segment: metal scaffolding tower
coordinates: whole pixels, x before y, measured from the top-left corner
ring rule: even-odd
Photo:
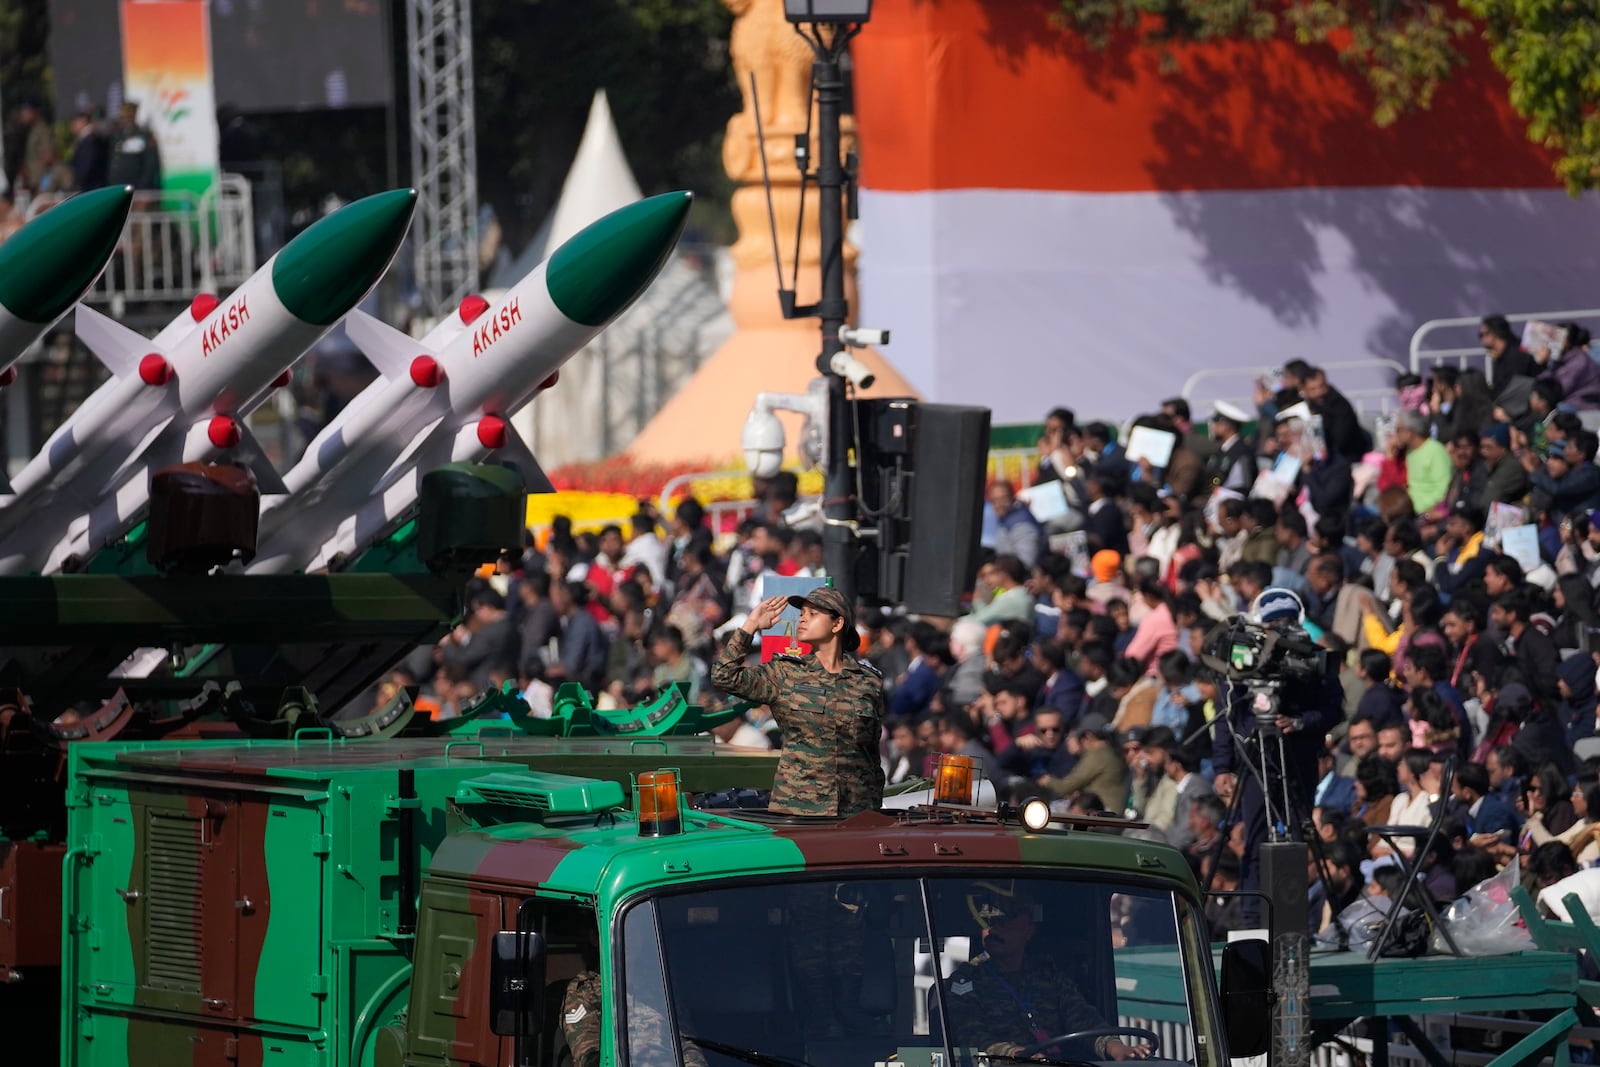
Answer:
[[[426,314],[439,314],[476,289],[478,282],[477,186],[470,0],[406,0],[408,66],[412,144],[412,181],[420,194],[413,229],[416,280]]]

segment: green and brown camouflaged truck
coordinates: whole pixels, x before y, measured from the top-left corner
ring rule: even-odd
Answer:
[[[599,1064],[784,1067],[946,1067],[982,1062],[1002,1039],[1011,1052],[1079,1066],[1098,1060],[1108,1034],[1160,1043],[1155,1060],[1215,1067],[1264,1047],[1267,972],[1259,941],[1229,950],[1219,999],[1195,881],[1173,848],[1017,813],[938,804],[818,821],[703,805],[771,785],[773,757],[719,752],[704,740],[313,741],[108,743],[71,749],[68,847],[64,876],[62,1063],[75,1067],[442,1067],[570,1064],[563,998],[573,976],[595,970],[601,981]],[[1030,957],[1080,992],[1078,1035],[990,1033],[1004,1013],[974,1012],[972,968],[982,966],[985,931],[1002,910],[1031,917]]]

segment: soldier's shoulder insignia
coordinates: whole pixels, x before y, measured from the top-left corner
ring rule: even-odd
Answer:
[[[587,1014],[587,1008],[580,1004],[572,1010],[567,1012],[563,1016],[563,1021],[566,1026],[573,1026],[580,1022]]]
[[[960,996],[970,994],[973,990],[974,986],[972,980],[956,980],[951,983],[949,990],[952,995]]]
[[[801,657],[785,653],[775,653],[772,657],[771,662],[778,663],[786,663],[799,665],[804,662]]]
[[[868,660],[864,658],[856,658],[857,665],[876,677],[883,678],[881,670]]]

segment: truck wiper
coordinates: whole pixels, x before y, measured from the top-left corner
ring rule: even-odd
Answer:
[[[1053,1058],[1035,1055],[1028,1057],[1005,1054],[998,1054],[988,1053],[986,1058],[991,1062],[1026,1064],[1042,1064],[1051,1067],[1100,1067],[1099,1062],[1062,1058]]]
[[[777,1054],[747,1049],[717,1041],[687,1034],[679,1034],[683,1042],[691,1042],[705,1049],[720,1053],[759,1067],[815,1067],[807,1061]],[[1094,1065],[1084,1065],[1084,1067],[1094,1067]]]

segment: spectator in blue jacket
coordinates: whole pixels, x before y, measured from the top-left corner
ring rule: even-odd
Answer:
[[[1495,835],[1503,831],[1508,836],[1516,834],[1515,816],[1496,792],[1491,791],[1487,770],[1480,763],[1467,763],[1458,768],[1453,787],[1454,811],[1463,821],[1469,840],[1480,835]]]
[[[1530,483],[1535,490],[1542,490],[1551,497],[1551,510],[1557,514],[1567,514],[1576,510],[1588,511],[1600,507],[1600,468],[1594,464],[1596,453],[1600,448],[1600,438],[1592,431],[1580,430],[1559,447],[1552,443],[1542,465],[1536,452],[1530,448],[1517,449],[1517,457],[1528,474]]]
[[[948,637],[927,621],[918,621],[911,626],[906,639],[908,650],[913,657],[904,677],[892,690],[886,716],[891,719],[916,719],[927,713],[932,702],[942,686],[946,669],[953,664]]]
[[[997,522],[997,528],[994,548],[996,556],[1011,555],[1020,560],[1025,569],[1031,569],[1043,554],[1046,546],[1045,530],[1028,508],[1017,501],[1014,487],[1007,480],[996,480],[989,489],[989,501]]]

